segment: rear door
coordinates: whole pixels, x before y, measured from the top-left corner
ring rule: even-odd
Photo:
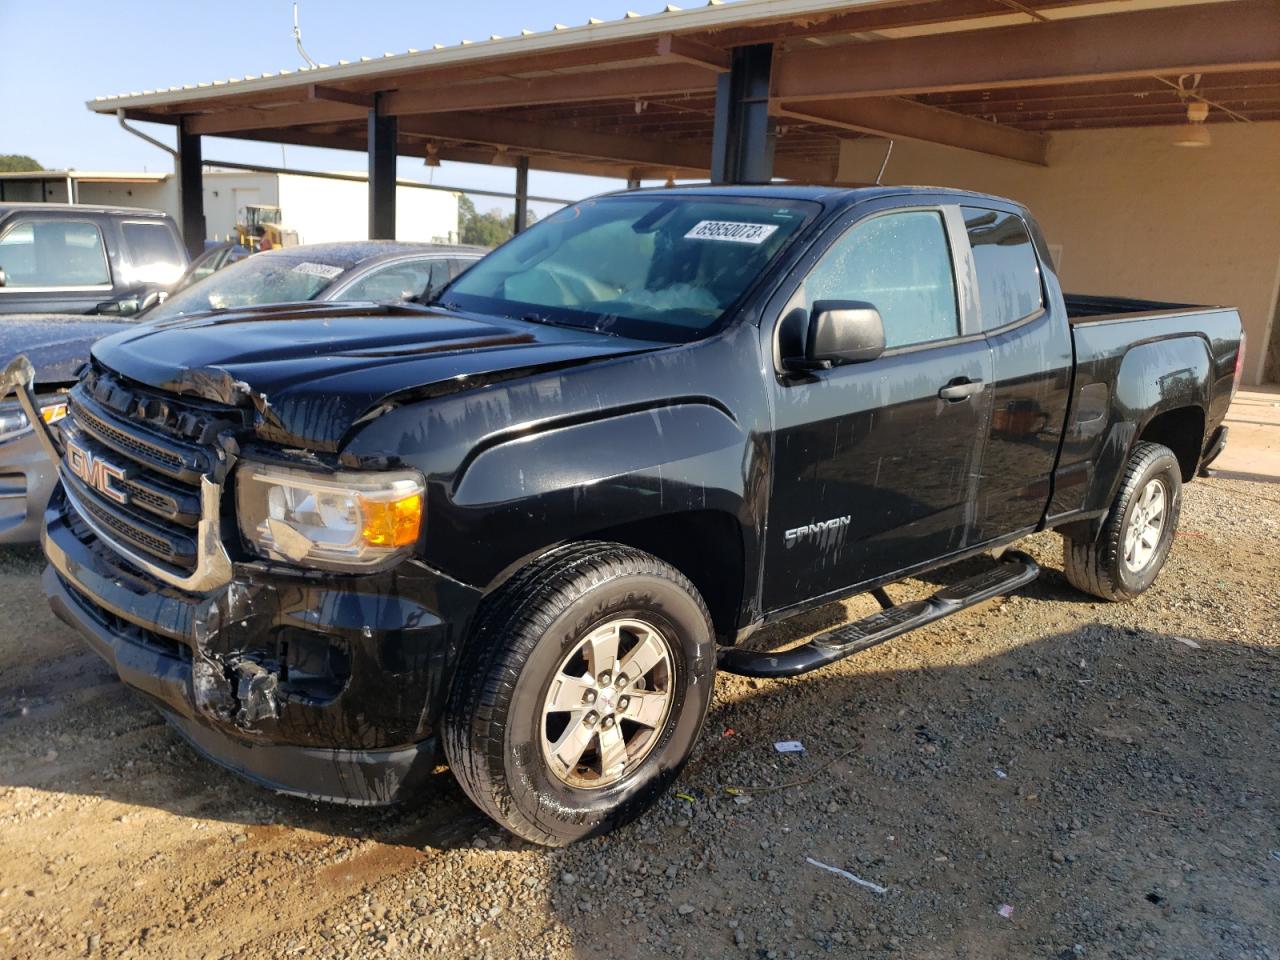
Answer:
[[[1070,330],[1046,246],[1033,240],[1032,229],[1016,207],[965,205],[961,209],[975,267],[979,323],[991,346],[993,358],[993,407],[991,432],[982,467],[975,512],[975,542],[984,542],[1033,528],[1040,522],[1050,497],[1053,474],[1070,395],[1073,360]]]
[[[967,248],[957,206],[921,202],[906,209],[901,199],[861,204],[832,234],[795,286],[779,292],[774,351],[775,444],[767,530],[764,594],[766,610],[784,609],[927,563],[964,549],[973,535],[972,506],[990,412],[992,366],[989,345],[975,325]],[[815,299],[859,300],[874,304],[884,319],[887,349],[879,359],[801,374],[784,372],[780,362],[796,324],[803,325]]]

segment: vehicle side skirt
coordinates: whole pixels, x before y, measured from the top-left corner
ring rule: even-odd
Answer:
[[[859,595],[932,570],[938,569],[1001,547],[1007,546],[1037,531],[1039,527],[1031,526],[963,549],[943,557],[902,569],[881,577],[861,582],[788,607],[768,612],[764,617],[741,629],[735,641],[740,643],[761,627],[782,621],[827,604]]]
[[[755,677],[774,678],[798,676],[820,668],[999,595],[1013,591],[1036,579],[1041,569],[1029,555],[1018,551],[1009,551],[990,568],[957,584],[944,588],[927,599],[886,606],[882,591],[874,591],[884,609],[860,620],[845,624],[802,645],[778,652],[746,650],[740,647],[722,648],[719,653],[719,668],[726,672]]]

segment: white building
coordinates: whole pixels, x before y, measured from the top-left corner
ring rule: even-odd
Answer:
[[[206,171],[203,180],[207,239],[219,240],[234,236],[238,214],[247,205],[279,206],[282,226],[297,233],[300,244],[368,238],[368,179],[362,174],[337,173],[324,176],[283,171],[245,171],[216,169]],[[62,170],[0,174],[0,201],[67,202],[142,207],[162,210],[179,219],[178,194],[174,174]],[[397,240],[456,243],[459,236],[457,193],[401,181],[397,189]]]

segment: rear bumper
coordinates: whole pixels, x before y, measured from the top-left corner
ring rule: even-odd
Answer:
[[[127,684],[147,696],[197,750],[218,763],[271,789],[308,798],[358,805],[391,804],[421,791],[437,761],[437,728],[454,672],[461,637],[474,607],[474,592],[412,563],[410,569],[364,578],[303,577],[239,564],[231,584],[214,594],[191,595],[139,575],[89,532],[57,494],[47,510],[44,546],[49,562],[42,581],[54,614],[77,630]]]
[[[31,544],[39,541],[43,514],[57,481],[56,470],[33,431],[0,444],[0,545]]]

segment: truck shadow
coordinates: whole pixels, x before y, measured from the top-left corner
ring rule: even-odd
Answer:
[[[0,785],[95,796],[130,805],[153,806],[175,814],[249,825],[265,824],[444,850],[472,846],[479,837],[496,834],[489,820],[472,805],[455,782],[441,756],[420,803],[388,808],[341,807],[282,795],[250,783],[202,757],[171,729],[150,702],[121,685],[112,671],[91,652],[77,650],[51,663],[34,678],[12,683],[0,682],[0,741],[12,747],[0,768]],[[874,700],[885,690],[900,690],[910,672],[859,670],[847,676],[829,669],[807,676],[783,681],[748,681],[722,674],[693,769],[714,767],[717,758],[735,752],[741,740],[719,742],[714,731],[742,723],[742,712],[757,713],[779,699],[803,697],[834,706],[824,722],[838,723],[836,705],[864,698]],[[927,675],[946,674],[937,687],[972,690],[1013,679],[1014,664],[1037,659],[1034,650],[1055,651],[1115,634],[1118,628],[1092,624],[1067,633],[1032,641],[1011,654],[983,659],[967,667],[930,667]],[[841,604],[835,602],[757,632],[749,642],[756,649],[781,648],[842,624],[847,616]],[[75,743],[73,728],[87,729],[99,745],[80,761],[80,751],[41,747],[45,743]],[[982,564],[978,561],[953,567],[955,573],[934,581],[941,585],[970,574]],[[1154,645],[1175,643],[1164,635],[1121,630]],[[1059,600],[1058,589],[1032,586],[1023,592]],[[939,691],[921,690],[924,703],[945,702]],[[849,662],[868,663],[876,654],[869,650]],[[910,641],[902,637],[879,650]],[[737,692],[726,698],[725,687]]]

